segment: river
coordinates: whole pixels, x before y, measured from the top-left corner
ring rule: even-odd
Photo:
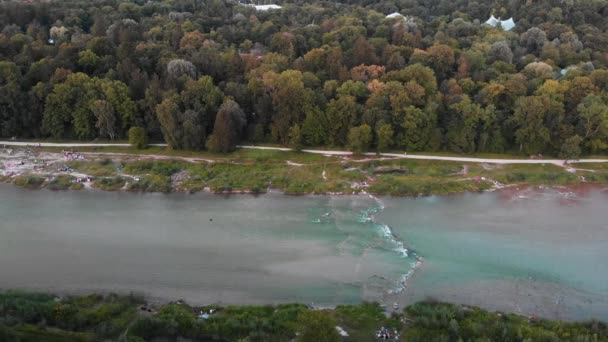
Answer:
[[[315,303],[322,306],[376,300],[389,305],[398,301],[403,306],[428,297],[500,310],[560,319],[608,319],[608,192],[596,189],[578,193],[564,190],[518,190],[439,197],[378,199],[371,196],[288,196],[279,194],[223,196],[208,194],[138,194],[121,192],[79,191],[53,192],[45,190],[29,191],[9,185],[0,185],[0,288],[20,288],[77,294],[98,291],[137,292],[159,301],[181,298],[193,303],[250,304],[293,302]]]

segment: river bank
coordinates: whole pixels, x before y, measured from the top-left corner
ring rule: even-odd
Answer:
[[[245,149],[229,155],[213,156],[185,156],[107,152],[77,152],[55,151],[51,148],[17,147],[0,151],[0,181],[11,183],[28,188],[48,188],[53,190],[94,188],[112,191],[122,190],[138,192],[189,192],[207,191],[220,194],[261,194],[273,189],[292,195],[311,194],[352,194],[364,191],[376,195],[409,196],[440,195],[500,189],[507,186],[528,184],[554,186],[563,185],[570,186],[582,184],[608,184],[608,170],[603,163],[584,163],[560,166],[553,163],[539,164],[497,164],[436,160],[405,159],[398,156],[371,156],[327,155],[276,150],[261,150]]]

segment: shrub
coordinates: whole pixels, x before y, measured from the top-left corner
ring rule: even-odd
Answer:
[[[65,190],[70,189],[73,183],[73,177],[66,175],[59,175],[48,182],[47,188],[51,190]]]
[[[121,189],[125,184],[125,179],[121,177],[112,177],[108,178],[100,178],[96,180],[93,184],[93,186],[103,190],[109,191],[113,191]]]
[[[31,175],[26,175],[22,176],[19,176],[14,179],[14,184],[25,188],[32,189],[36,189],[40,188],[44,184],[45,178],[37,176]]]

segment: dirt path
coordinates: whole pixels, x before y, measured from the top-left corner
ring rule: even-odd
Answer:
[[[365,153],[366,156],[371,156],[408,159],[448,161],[481,163],[496,164],[552,164],[560,166],[564,166],[566,161],[559,159],[501,159],[483,158],[461,157],[422,155],[414,155],[394,153],[382,153],[378,155],[375,153]],[[131,146],[128,144],[94,143],[40,143],[28,142],[6,141],[0,141],[0,146],[23,146],[60,147],[126,147]],[[201,158],[180,157],[150,154],[152,155],[140,155],[138,156],[156,159],[178,159],[195,162],[200,161],[212,162],[212,160]],[[301,152],[334,156],[348,156],[353,154],[348,151],[324,150],[316,150],[306,149]],[[293,149],[281,147],[271,147],[259,146],[243,145],[238,148],[249,149],[284,151],[290,151]],[[608,159],[582,159],[575,161],[571,161],[568,163],[601,163],[608,162]],[[107,155],[132,155],[134,154],[108,153],[104,153]],[[151,144],[151,146],[156,146],[163,147],[167,144]],[[94,154],[90,152],[86,154]],[[101,155],[105,154],[100,152]]]
[[[406,159],[431,160],[451,161],[496,164],[554,164],[560,166],[564,166],[566,160],[556,159],[500,159],[484,158],[462,157],[439,156],[425,155],[415,155],[392,153],[380,153],[379,156],[383,157],[401,158]],[[352,155],[352,152],[346,151],[320,150],[306,150],[306,149],[301,152],[337,156],[347,156]],[[276,150],[283,151],[289,151],[292,149],[286,148],[267,147],[243,145],[238,147],[246,149]],[[601,163],[608,162],[608,159],[582,159],[575,161],[569,161],[569,163]],[[366,156],[378,156],[376,153],[365,153]]]
[[[132,145],[125,143],[52,143],[44,142],[40,143],[34,142],[5,141],[4,141],[0,141],[0,145],[10,146],[33,147],[64,147],[68,148],[73,147],[129,147]],[[151,144],[148,146],[166,147],[168,144]]]

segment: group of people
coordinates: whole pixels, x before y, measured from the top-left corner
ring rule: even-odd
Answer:
[[[377,339],[384,340],[398,339],[398,332],[394,329],[390,329],[383,327],[381,327],[381,328],[376,334]]]
[[[65,151],[64,149],[63,153],[64,159],[69,160],[81,160],[85,158],[79,153],[74,151]]]

